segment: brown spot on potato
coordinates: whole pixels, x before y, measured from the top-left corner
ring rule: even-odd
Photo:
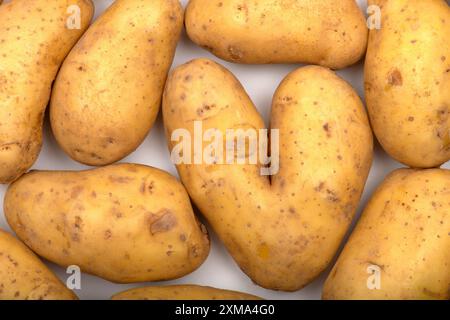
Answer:
[[[389,73],[388,78],[388,83],[393,86],[402,86],[403,84],[403,80],[401,72],[397,69],[395,69]]]
[[[228,48],[228,51],[231,59],[234,60],[239,60],[243,58],[243,53],[239,48],[230,45]]]
[[[71,197],[72,199],[76,199],[81,193],[84,189],[84,187],[82,186],[75,186],[74,188],[73,186],[71,193]]]
[[[174,228],[177,224],[177,220],[174,214],[166,209],[161,211],[163,211],[162,217],[161,215],[157,220],[152,221],[150,227],[150,231],[152,235],[159,233],[167,232]]]

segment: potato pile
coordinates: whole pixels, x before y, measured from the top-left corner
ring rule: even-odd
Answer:
[[[291,292],[300,290],[332,267],[323,289],[323,299],[450,299],[450,171],[439,167],[450,159],[450,8],[445,0],[369,0],[369,5],[378,12],[381,24],[373,27],[355,1],[253,0],[190,0],[185,11],[178,0],[117,0],[91,25],[95,2],[88,0],[10,0],[0,6],[0,183],[9,184],[4,200],[4,215],[16,237],[0,229],[0,299],[76,300],[78,296],[42,263],[40,257],[64,268],[76,266],[83,272],[117,283],[157,282],[181,278],[200,268],[210,252],[210,235],[193,210],[194,205],[244,273],[257,285],[267,289]],[[273,95],[269,129],[264,121],[239,80],[216,60],[198,58],[171,68],[184,25],[191,41],[230,63],[253,64],[307,63],[286,75]],[[157,285],[111,294],[113,300],[257,300],[262,298],[244,293],[196,285]],[[141,164],[118,163],[140,146],[155,123],[161,107],[170,156],[181,181],[164,171]],[[372,128],[383,149],[393,158],[409,167],[392,171],[375,191],[340,254],[339,250],[354,219],[372,166],[374,147]],[[58,145],[73,160],[94,167],[84,171],[30,170],[40,153],[43,125],[47,104],[51,128]],[[358,63],[365,56],[364,84],[367,109],[353,87],[333,71]],[[211,142],[199,152],[196,137],[201,126],[200,138]]]

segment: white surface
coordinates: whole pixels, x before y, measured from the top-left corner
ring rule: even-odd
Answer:
[[[293,293],[285,293],[266,290],[255,285],[237,266],[209,227],[212,238],[212,249],[207,261],[195,272],[179,280],[153,284],[196,284],[205,285],[251,293],[267,299],[320,299],[322,286],[328,271],[304,289]],[[272,95],[279,83],[287,74],[301,65],[266,65],[252,66],[232,64],[221,60],[194,44],[184,34],[179,44],[173,66],[178,66],[194,58],[205,57],[215,60],[227,67],[242,83],[268,124]],[[153,166],[177,175],[175,168],[170,161],[169,153],[166,144],[161,118],[160,116],[155,126],[140,148],[121,162],[139,163]],[[51,170],[79,170],[89,168],[69,159],[57,145],[50,130],[47,116],[45,125],[44,144],[40,156],[32,169]],[[108,299],[112,295],[122,290],[151,284],[145,283],[126,285],[114,284],[94,276],[83,274],[81,290],[76,290],[76,294],[82,299]],[[376,144],[376,153],[373,165],[358,212],[359,215],[378,184],[394,169],[403,166],[392,159]],[[350,82],[363,99],[363,63],[337,73]],[[109,0],[94,0],[96,7],[96,17],[113,1]],[[68,276],[64,269],[50,263],[48,264],[56,273],[65,282]],[[0,214],[0,228],[10,230],[2,214]],[[0,198],[3,206],[3,199],[7,186],[0,186]],[[364,0],[358,0],[362,8],[366,7]],[[450,168],[450,162],[443,167]],[[188,0],[182,0],[183,4],[187,4]]]

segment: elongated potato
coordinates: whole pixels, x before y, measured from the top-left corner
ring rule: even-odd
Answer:
[[[208,220],[244,272],[258,284],[267,288],[291,291],[300,289],[314,279],[327,267],[336,251],[352,219],[368,174],[372,158],[372,136],[366,113],[358,96],[347,83],[326,68],[311,66],[292,72],[281,84],[274,96],[271,121],[273,129],[279,129],[280,172],[270,178],[261,175],[262,165],[244,164],[237,164],[236,160],[229,164],[192,164],[180,163],[177,167],[183,182],[195,203]],[[180,145],[172,135],[182,129],[196,140],[195,125],[199,121],[205,133],[211,129],[226,135],[227,129],[263,129],[265,124],[237,79],[228,71],[212,61],[199,59],[178,67],[168,79],[163,102],[164,121],[173,158]],[[180,154],[196,157],[193,150],[182,149]]]
[[[390,174],[373,196],[326,282],[323,293],[324,299],[450,299],[450,170],[433,169],[420,171],[402,169]]]
[[[73,300],[77,298],[73,292],[66,288],[62,282],[39,260],[39,258],[18,240],[3,230],[0,230],[0,300]]]
[[[426,168],[439,166],[450,159],[450,43],[449,39],[450,29],[450,6],[443,0],[417,0],[413,1],[401,0],[391,0],[375,1],[370,2],[382,6],[381,16],[382,22],[381,29],[371,31],[365,68],[365,82],[367,102],[373,128],[378,139],[386,151],[397,160],[411,167]]]
[[[190,0],[186,13],[186,27],[189,37],[197,44],[204,47],[219,57],[228,61],[240,63],[302,63],[317,64],[337,69],[346,67],[359,61],[365,53],[368,33],[363,15],[354,0],[312,0],[306,1],[298,0]]]
[[[164,85],[174,54],[183,23],[182,8],[177,0],[155,0],[149,1],[117,0],[111,6],[91,27],[65,60],[54,87],[51,103],[51,123],[54,134],[59,144],[69,156],[80,162],[91,165],[101,165],[110,164],[128,155],[140,145],[153,125],[159,110]]]
[[[261,300],[261,298],[251,295],[239,292],[194,285],[175,285],[173,286],[148,287],[133,289],[119,293],[113,296],[111,300]]]
[[[51,85],[64,58],[88,26],[93,14],[93,3],[89,0],[13,0],[0,7],[0,183],[7,183],[12,181],[28,170],[36,160],[40,151],[42,143],[42,127],[44,114],[50,95]],[[72,28],[67,22],[70,18],[69,10],[72,5],[78,6],[80,15],[80,28]]]
[[[112,281],[121,283],[155,281],[177,278],[192,272],[206,259],[209,251],[209,240],[204,227],[198,223],[193,213],[188,195],[181,184],[174,178],[165,172],[141,165],[121,164],[82,172],[33,172],[25,175],[10,186],[5,197],[5,214],[10,225],[22,240],[39,255],[62,266],[77,265],[84,271]]]

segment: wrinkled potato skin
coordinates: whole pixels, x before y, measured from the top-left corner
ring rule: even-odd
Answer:
[[[64,58],[88,26],[93,14],[93,3],[89,0],[14,0],[0,7],[0,161],[0,183],[8,183],[16,179],[30,168],[37,158],[42,144],[42,129],[44,113],[50,96],[51,85]],[[75,4],[81,8],[81,30],[71,30],[66,27],[66,22],[70,15],[67,12],[68,7]]]
[[[372,137],[367,117],[360,99],[347,83],[326,68],[311,66],[292,72],[281,84],[274,96],[272,112],[272,128],[280,128],[280,172],[272,178],[272,184],[266,176],[260,176],[260,166],[231,164],[227,165],[177,165],[182,180],[195,203],[208,220],[241,268],[256,283],[266,288],[289,291],[298,290],[318,276],[331,261],[354,214],[370,168],[372,157]],[[185,128],[193,135],[193,120],[201,120],[204,132],[210,128],[216,128],[224,133],[226,129],[263,129],[264,124],[255,107],[236,78],[224,68],[209,60],[195,60],[176,69],[168,80],[163,101],[163,116],[171,150],[177,142],[170,142],[172,133],[177,128]]]
[[[164,84],[175,53],[175,49],[183,26],[183,12],[178,0],[117,0],[107,10],[91,27],[71,52],[62,67],[54,87],[51,104],[51,125],[57,141],[66,153],[75,160],[90,165],[100,166],[113,163],[123,158],[135,150],[143,141],[153,125],[159,110]]]
[[[450,170],[433,169],[420,171],[408,169],[393,171],[374,194],[326,282],[323,293],[324,299],[450,299],[450,232],[450,204],[449,200],[450,188]],[[381,290],[371,290],[367,289],[367,281],[370,275],[366,269],[371,265],[378,265],[381,270]]]
[[[176,286],[146,287],[143,288],[133,289],[117,294],[112,297],[112,300],[261,300],[261,298],[251,295],[239,292],[194,285],[180,285]]]
[[[394,1],[387,0],[383,1],[370,1],[374,4],[382,5],[381,30],[371,30],[365,68],[365,85],[367,104],[373,128],[378,139],[386,151],[397,160],[411,167],[420,168],[438,167],[450,159],[450,43],[448,37],[450,33],[450,9],[445,0],[416,0],[412,1],[402,0]]]
[[[333,1],[329,0],[255,0],[191,0],[186,10],[186,27],[189,37],[197,44],[204,47],[217,56],[231,62],[256,64],[267,63],[301,63],[316,64],[336,69],[343,68],[359,61],[365,53],[368,33],[364,17],[354,0]]]
[[[39,259],[36,255],[18,240],[11,235],[0,229],[0,300],[76,300],[77,298],[73,292],[67,289],[64,285]]]
[[[4,208],[6,217],[11,227],[30,248],[41,256],[61,266],[77,265],[84,271],[114,282],[123,283],[166,280],[180,277],[194,271],[206,258],[209,251],[209,240],[204,227],[198,223],[193,213],[189,198],[182,185],[173,177],[162,171],[141,165],[121,164],[82,172],[33,172],[25,175],[10,186],[6,195]]]

